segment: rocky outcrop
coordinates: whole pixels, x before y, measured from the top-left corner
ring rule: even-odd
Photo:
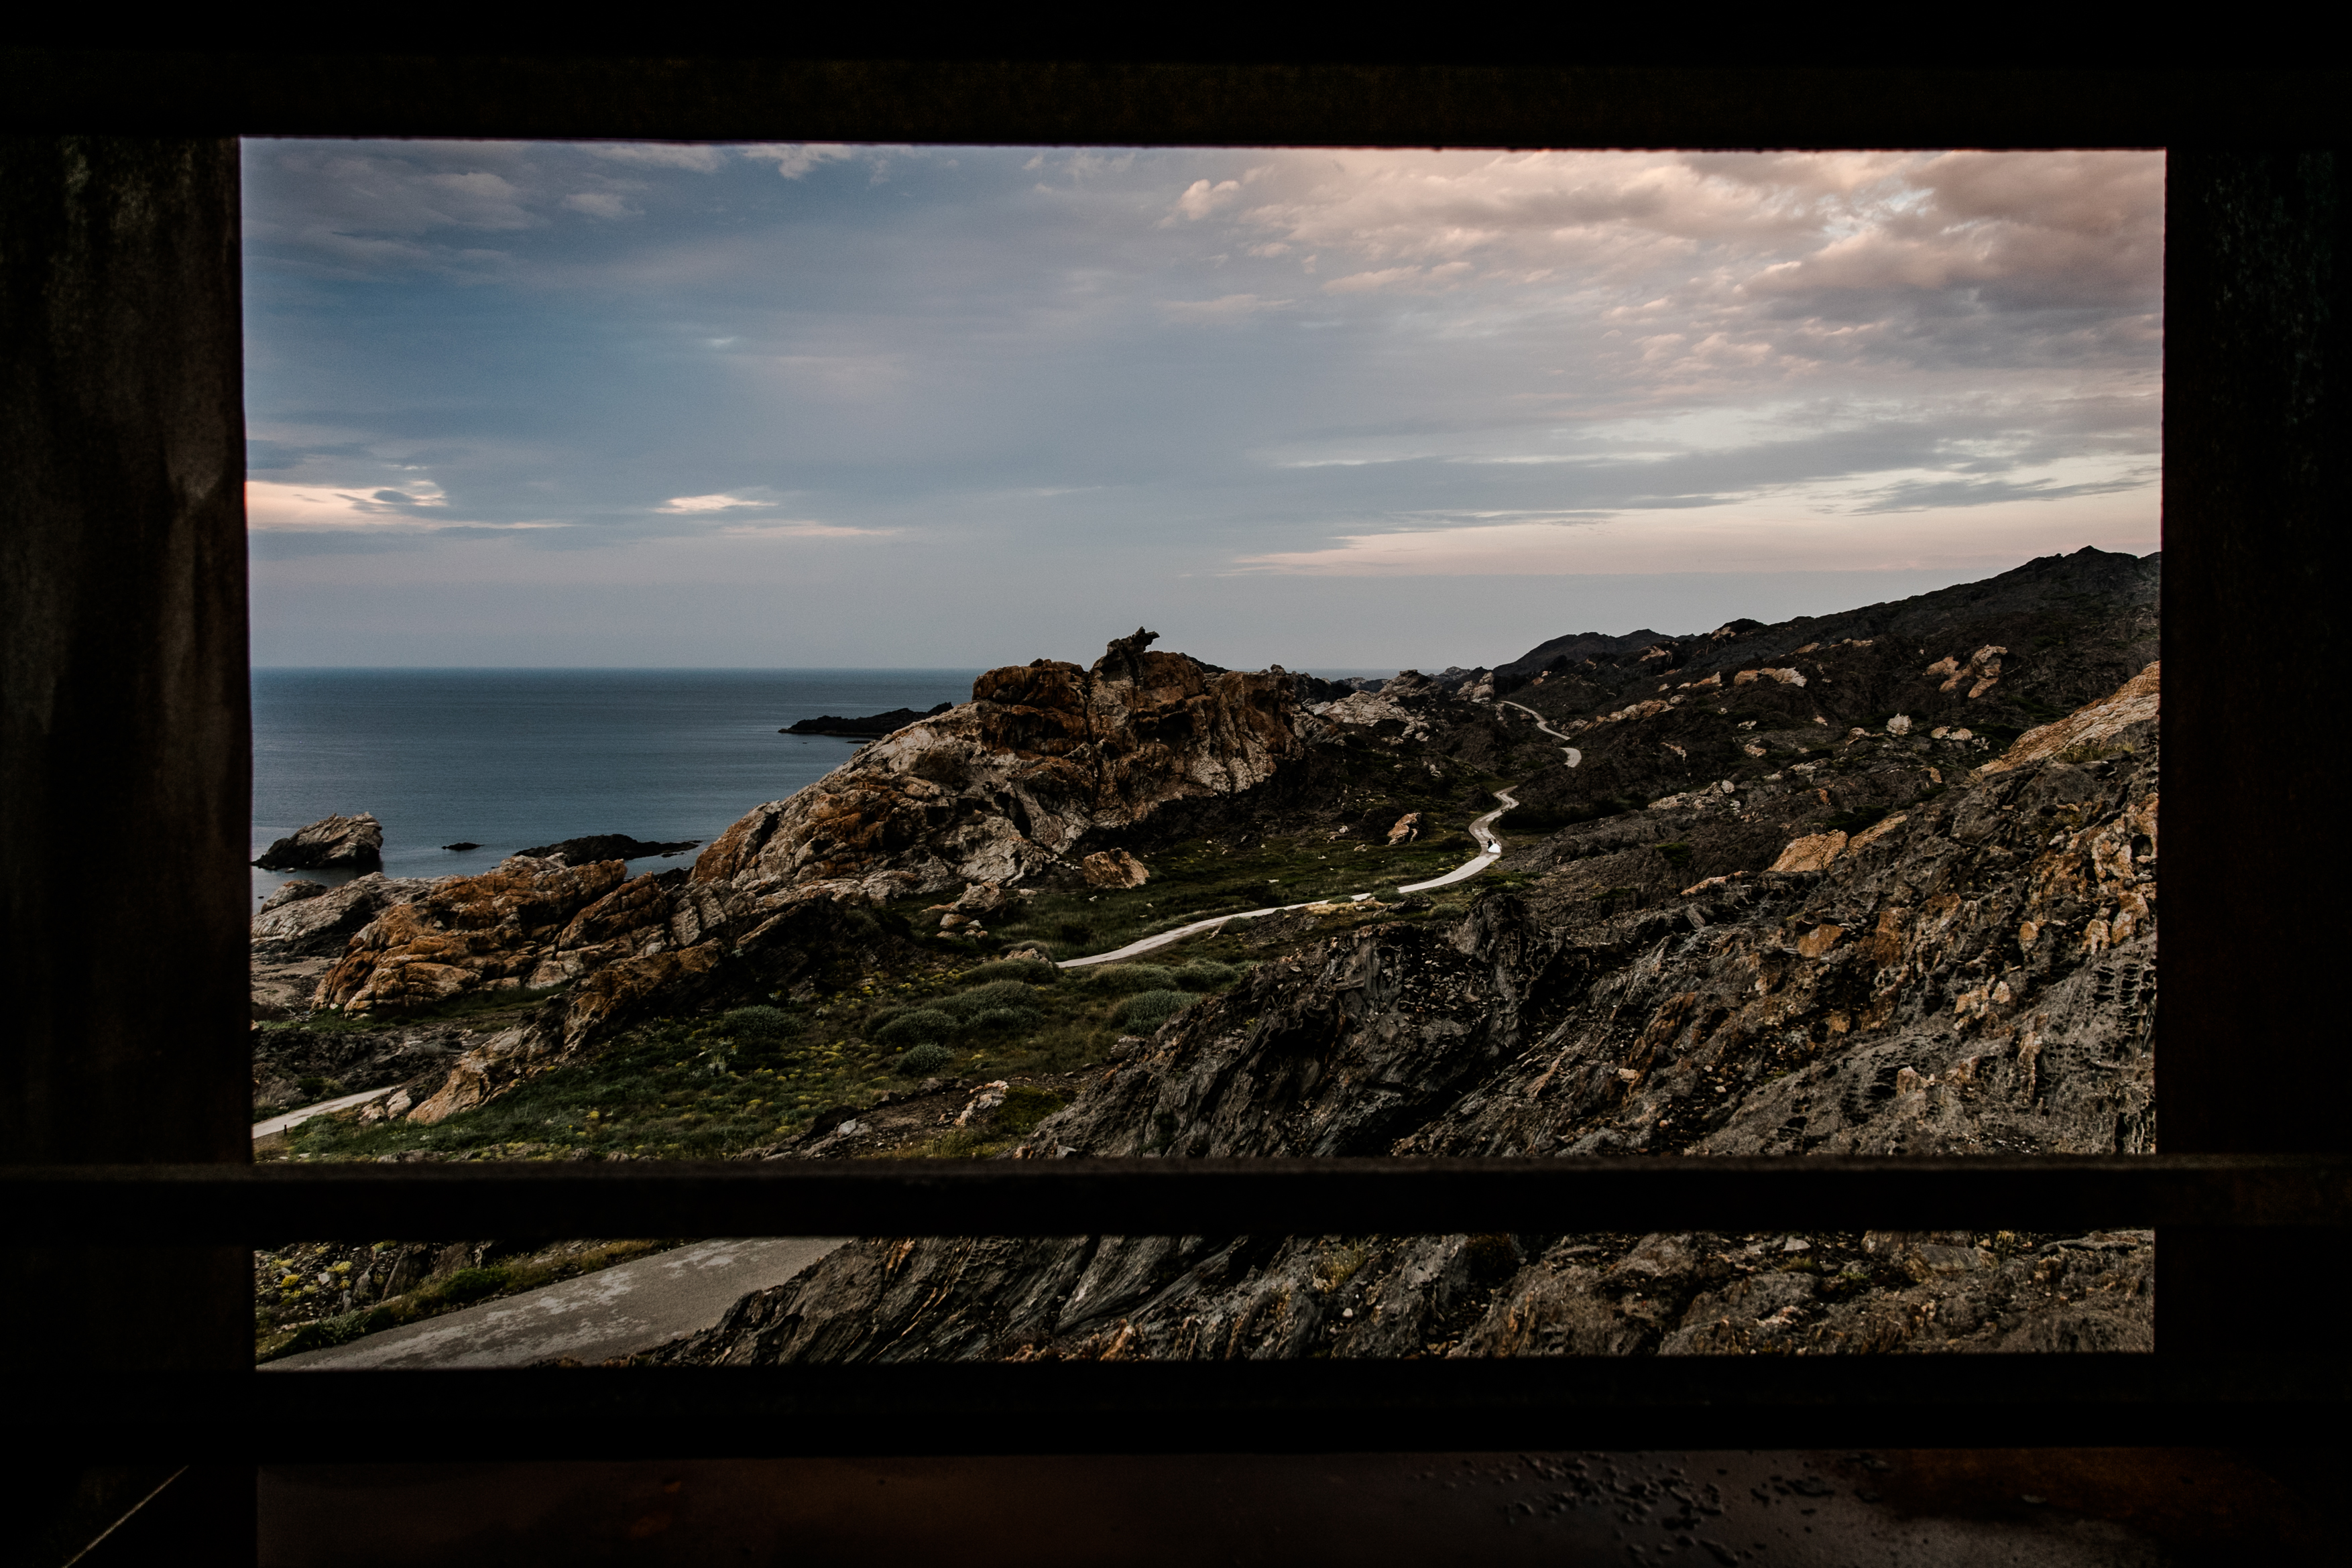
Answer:
[[[252,864],[259,869],[280,871],[309,870],[373,870],[382,867],[383,826],[372,814],[363,812],[353,816],[331,815],[298,830],[293,835],[277,840]]]
[[[512,857],[483,875],[440,880],[421,897],[392,907],[352,937],[344,956],[319,982],[316,1004],[352,1011],[408,1012],[478,990],[551,989],[618,966],[731,938],[772,917],[775,910],[721,884],[695,884],[677,871],[627,879],[618,860],[572,866],[557,860]]]
[[[1291,678],[1278,668],[1259,674],[1214,671],[1181,654],[1150,652],[1152,632],[1116,640],[1090,670],[1051,660],[989,671],[975,682],[972,702],[896,730],[794,797],[759,807],[719,836],[695,862],[693,879],[762,896],[794,888],[864,884],[879,874],[905,877],[895,895],[940,893],[980,882],[1015,884],[1050,876],[1077,882],[1079,862],[1178,803],[1239,795],[1264,784],[1304,751],[1316,722],[1298,708]]]
[[[2056,722],[2025,732],[2001,757],[1984,765],[1980,771],[1988,774],[2071,753],[2128,745],[2134,736],[2149,734],[2158,717],[2160,695],[2160,663],[2150,663],[2143,672],[2108,698],[2089,706]]]
[[[272,961],[341,954],[351,938],[385,911],[423,897],[437,884],[437,879],[413,878],[393,879],[374,872],[331,889],[308,881],[289,883],[271,894],[251,923],[251,936],[256,960]]]
[[[1566,832],[1558,867],[1522,895],[1490,894],[1451,926],[1374,925],[1311,945],[1181,1012],[1030,1136],[1024,1157],[1246,1155],[2141,1152],[2154,1146],[2152,1045],[2158,801],[2153,734],[2136,750],[2081,762],[2049,757],[1945,788],[1903,737],[1879,737],[1881,789],[1908,768],[1906,807],[1787,872],[1770,869],[1832,804],[1826,784],[1650,817],[1637,843],[1621,821]],[[667,1353],[672,1360],[736,1364],[793,1360],[1796,1352],[2148,1347],[2152,1244],[2147,1235],[1619,1236],[1574,1232],[1508,1237],[936,1239],[860,1241],[781,1289],[744,1299],[716,1329]]]

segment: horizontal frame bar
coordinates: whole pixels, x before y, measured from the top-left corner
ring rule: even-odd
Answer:
[[[608,56],[525,52],[82,49],[20,47],[0,51],[0,129],[132,134],[1066,144],[1558,147],[2035,148],[2330,142],[2352,75],[2340,69],[2223,69],[1872,64],[1633,65],[1531,57],[1521,63],[812,57],[785,55]],[[887,54],[902,41],[877,33],[871,53]]]
[[[274,1244],[292,1238],[569,1235],[694,1237],[820,1235],[1218,1235],[1808,1229],[1926,1229],[1996,1226],[2040,1231],[2156,1226],[2326,1228],[2352,1223],[2352,1156],[2194,1155],[2131,1156],[1189,1159],[897,1161],[183,1165],[0,1167],[0,1194],[23,1244],[85,1242],[93,1236],[190,1244]]]
[[[1,1384],[22,1427],[89,1463],[201,1455],[266,1462],[1048,1453],[1349,1452],[1573,1448],[2202,1445],[2275,1442],[2280,1431],[2341,1429],[2352,1378],[2342,1358],[2207,1364],[2137,1354],[1923,1355],[1170,1362],[898,1363],[774,1367],[168,1373],[16,1377]]]

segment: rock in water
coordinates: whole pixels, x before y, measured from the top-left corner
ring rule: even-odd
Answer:
[[[374,870],[382,867],[383,825],[369,812],[351,816],[332,815],[299,829],[293,835],[275,841],[262,856],[251,862],[256,868],[277,871],[314,870]]]
[[[723,883],[759,897],[795,889],[877,899],[942,892],[976,883],[1019,883],[1051,873],[1076,883],[1081,860],[1174,803],[1243,794],[1307,754],[1307,737],[1325,727],[1298,706],[1292,678],[1277,667],[1259,674],[1215,671],[1182,654],[1148,651],[1152,632],[1118,639],[1091,670],[1050,659],[988,671],[975,682],[972,702],[900,728],[872,744],[819,783],[747,814],[705,849],[692,872],[697,883]]]
[[[518,856],[534,859],[556,859],[567,864],[581,865],[609,860],[628,860],[676,854],[698,846],[699,841],[640,841],[627,834],[600,834],[572,838],[556,843],[517,851]]]
[[[919,721],[950,711],[954,704],[941,703],[924,712],[901,707],[881,714],[861,717],[829,716],[798,721],[778,731],[782,734],[862,739],[878,738]]]

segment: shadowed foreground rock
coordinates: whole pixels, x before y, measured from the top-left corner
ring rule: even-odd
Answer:
[[[1997,767],[1948,779],[1937,742],[1856,730],[1839,763],[1840,793],[1881,800],[1869,829],[1811,846],[1797,872],[1770,870],[1831,802],[1807,774],[1556,834],[1538,862],[1557,866],[1523,895],[1492,894],[1450,927],[1384,925],[1315,944],[1255,970],[1241,988],[1186,1009],[1035,1132],[1014,1157],[1242,1155],[2138,1152],[2151,1148],[2157,818],[2154,667],[2105,704],[2112,725],[2075,716],[2063,747],[2032,733]],[[1559,1234],[1482,1237],[916,1239],[863,1240],[659,1357],[690,1364],[876,1359],[2148,1349],[2153,1239],[2144,1232],[2052,1239],[2000,1233],[1781,1237],[1612,1235],[1600,1216],[1563,1216]],[[1680,892],[1625,896],[1687,875]]]

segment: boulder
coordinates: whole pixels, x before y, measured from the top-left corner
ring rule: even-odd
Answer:
[[[381,823],[369,812],[350,816],[332,815],[299,829],[293,835],[277,840],[251,864],[263,870],[373,870],[382,865],[383,831]]]
[[[1081,862],[1081,870],[1089,886],[1132,888],[1144,885],[1149,881],[1149,872],[1143,863],[1126,851],[1115,849],[1088,855]]]

